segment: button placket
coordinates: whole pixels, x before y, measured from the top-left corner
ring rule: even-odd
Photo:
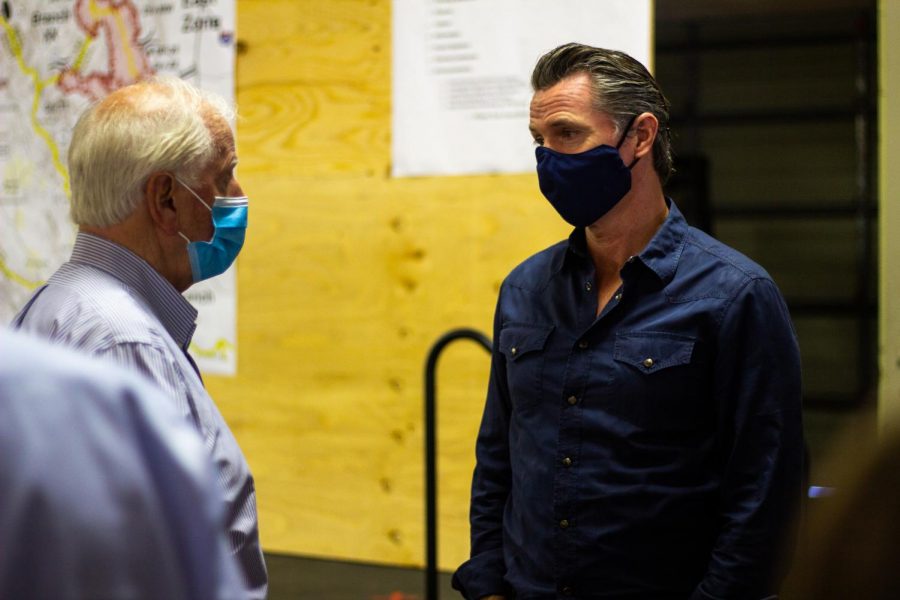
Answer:
[[[583,430],[585,387],[589,381],[591,356],[591,329],[585,329],[570,348],[564,376],[562,382],[563,401],[560,406],[556,452],[554,459],[555,464],[553,480],[553,515],[557,524],[556,531],[557,540],[563,545],[561,551],[566,556],[573,556],[576,551],[575,541],[572,537],[578,516],[578,477],[577,461],[580,454],[580,444]]]

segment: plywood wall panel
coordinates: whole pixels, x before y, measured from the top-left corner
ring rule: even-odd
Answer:
[[[422,370],[428,347],[446,330],[464,325],[489,333],[499,282],[517,262],[567,235],[566,228],[540,196],[535,175],[390,179],[390,1],[238,0],[238,176],[251,201],[248,236],[239,260],[238,377],[207,377],[207,385],[239,439],[256,477],[264,549],[271,551],[417,566],[423,563]],[[441,566],[450,570],[466,557],[468,549],[467,509],[474,441],[486,389],[488,358],[476,345],[459,341],[441,360],[439,373]]]

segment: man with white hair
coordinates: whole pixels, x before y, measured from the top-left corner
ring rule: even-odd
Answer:
[[[181,294],[192,284],[224,272],[235,259],[243,243],[247,220],[247,199],[233,174],[237,159],[229,120],[233,114],[225,101],[176,78],[160,77],[119,89],[85,111],[75,127],[68,155],[72,191],[71,216],[79,228],[71,258],[34,294],[12,325],[95,356],[108,359],[144,374],[161,387],[200,432],[216,466],[225,492],[228,535],[252,597],[266,597],[267,575],[259,540],[253,479],[243,453],[208,393],[187,350],[196,325],[197,312]]]

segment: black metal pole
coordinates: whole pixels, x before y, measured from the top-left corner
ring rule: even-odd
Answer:
[[[491,352],[491,341],[481,332],[468,328],[459,328],[447,332],[434,343],[428,353],[425,370],[425,492],[426,514],[425,530],[426,536],[426,571],[425,596],[426,600],[438,600],[437,581],[437,485],[436,442],[437,438],[436,427],[436,369],[439,356],[447,345],[458,339],[469,339],[478,343],[487,351]]]

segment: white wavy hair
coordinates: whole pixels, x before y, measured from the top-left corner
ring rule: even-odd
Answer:
[[[217,116],[231,124],[235,116],[234,109],[221,96],[199,89],[177,77],[158,76],[118,90],[87,109],[80,117],[74,129],[68,152],[68,163],[72,194],[70,215],[76,224],[102,228],[118,224],[131,215],[142,199],[144,186],[151,173],[166,171],[173,173],[188,184],[196,183],[196,177],[217,154],[217,141],[210,129]]]

